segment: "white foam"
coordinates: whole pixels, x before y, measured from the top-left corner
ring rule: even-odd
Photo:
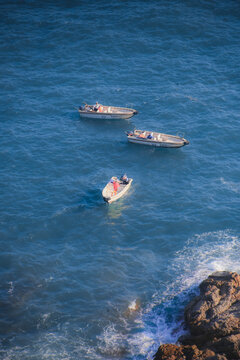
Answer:
[[[136,299],[134,300],[129,304],[128,309],[131,311],[136,311],[139,307],[139,306]]]
[[[226,181],[222,176],[220,179],[221,183],[227,187],[227,189],[232,191],[236,193],[240,193],[240,183],[236,183],[231,181]]]
[[[225,262],[221,260],[213,260],[208,263],[208,267],[212,272],[217,271],[224,271],[226,266]]]
[[[127,346],[127,338],[125,334],[117,330],[114,324],[111,324],[105,328],[102,334],[98,337],[99,341],[99,349],[101,353],[107,356],[117,356],[122,354],[126,352]]]
[[[38,328],[40,328],[40,326],[45,325],[48,320],[50,319],[51,313],[45,313],[47,314],[42,314],[42,315],[38,324],[37,325]]]
[[[69,209],[68,207],[63,207],[63,208],[56,211],[52,216],[52,218],[53,218],[57,217],[66,213]]]
[[[8,294],[12,295],[14,291],[14,285],[12,281],[11,281],[7,284],[9,284]]]
[[[130,348],[130,352],[132,355],[135,354],[140,354],[144,356],[144,357],[151,354],[150,353],[149,349],[154,345],[154,341],[150,333],[149,335],[146,333],[138,333],[140,334],[136,334],[133,338],[130,339],[129,344]]]

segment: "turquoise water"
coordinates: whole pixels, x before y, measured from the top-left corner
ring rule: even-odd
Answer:
[[[183,333],[182,314],[183,306],[195,292],[200,281],[215,270],[240,270],[239,221],[240,176],[239,157],[239,99],[240,87],[239,70],[240,6],[237,1],[208,2],[204,1],[117,1],[100,1],[47,1],[43,3],[31,1],[1,3],[0,79],[1,131],[0,154],[1,173],[0,256],[0,358],[5,360],[68,359],[97,359],[136,360],[151,359],[160,343],[173,342]],[[124,132],[135,127],[173,134],[182,133],[191,145],[178,149],[155,149],[128,143]],[[76,108],[84,101],[136,108],[140,113],[129,120],[107,121],[80,119]],[[134,179],[131,189],[125,197],[109,206],[103,202],[100,192],[112,175],[120,176],[124,172]]]

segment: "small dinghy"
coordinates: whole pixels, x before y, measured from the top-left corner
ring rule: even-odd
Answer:
[[[129,178],[126,180],[123,179],[123,177],[119,180],[118,181],[117,177],[112,177],[110,181],[104,188],[102,192],[103,199],[109,204],[117,200],[123,196],[128,190],[130,187],[133,180],[134,179]]]
[[[128,119],[138,113],[139,112],[134,109],[121,107],[107,106],[106,106],[96,103],[95,105],[91,105],[85,104],[84,106],[80,106],[78,109],[79,113],[81,117],[97,119],[107,119],[111,120],[116,119]]]
[[[188,141],[182,137],[155,132],[138,130],[134,130],[133,132],[127,132],[128,141],[134,143],[159,147],[168,148],[178,148],[189,144],[189,141]]]

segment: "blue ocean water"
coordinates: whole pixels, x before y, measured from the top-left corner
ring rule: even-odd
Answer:
[[[136,360],[151,359],[160,343],[175,342],[183,331],[182,308],[195,292],[200,281],[215,270],[240,271],[239,218],[240,181],[239,147],[240,79],[239,71],[240,5],[238,1],[125,1],[12,1],[0,2],[1,15],[0,30],[0,114],[0,164],[1,204],[0,221],[0,358],[5,360],[68,359],[97,359]],[[136,128],[175,134],[181,133],[190,141],[190,145],[180,149],[155,149],[128,143],[124,132]],[[80,119],[76,109],[83,101],[136,108],[140,113],[129,120],[107,121]],[[120,176],[124,172],[134,179],[131,189],[125,197],[109,206],[103,202],[100,192],[112,175]]]

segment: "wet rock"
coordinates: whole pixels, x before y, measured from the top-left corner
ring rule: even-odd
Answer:
[[[200,284],[200,295],[194,298],[185,309],[185,321],[190,333],[189,335],[179,338],[180,346],[168,344],[160,346],[155,356],[155,360],[165,359],[178,360],[191,360],[195,359],[204,360],[235,360],[240,359],[240,276],[236,273],[226,272],[215,272]]]
[[[166,345],[161,345],[158,350],[154,357],[154,360],[169,360],[182,359],[186,359],[182,351],[182,348],[176,345],[172,344],[164,344]]]
[[[203,341],[205,341],[204,337],[212,338],[217,337],[217,338],[238,333],[240,329],[240,277],[237,273],[223,272],[216,272],[203,281],[200,286],[200,296],[196,297],[187,307],[185,311],[186,322],[190,330],[191,335],[203,337]]]
[[[226,337],[221,338],[217,340],[212,344],[212,348],[214,348],[216,352],[220,353],[224,353],[229,359],[240,359],[240,334],[235,334],[237,335],[233,335]]]
[[[171,344],[166,344],[160,346],[157,353],[155,355],[154,360],[208,360],[213,360],[215,356],[216,356],[214,352],[208,349],[203,351],[199,349],[198,349],[196,345],[190,346],[179,346]],[[225,359],[220,359],[223,360]]]

